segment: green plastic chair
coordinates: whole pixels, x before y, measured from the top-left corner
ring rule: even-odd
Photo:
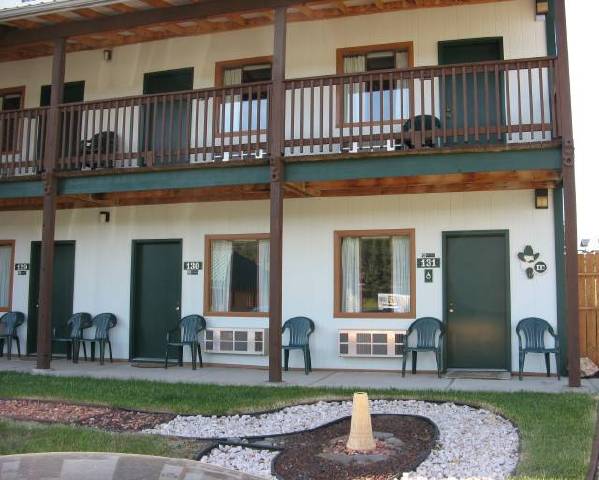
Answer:
[[[104,364],[105,350],[106,345],[108,345],[110,362],[112,363],[113,361],[111,344],[108,331],[117,325],[117,319],[115,315],[111,313],[102,313],[95,316],[92,321],[92,327],[95,327],[95,334],[93,338],[82,338],[81,342],[90,342],[91,346],[91,360],[95,361],[95,343],[99,345],[100,366]]]
[[[179,366],[183,366],[183,350],[185,345],[189,346],[191,351],[192,365],[192,369],[196,371],[196,354],[199,359],[200,364],[200,368],[203,368],[201,349],[198,338],[201,331],[205,330],[206,326],[206,322],[205,318],[199,315],[188,315],[180,320],[176,327],[167,332],[166,337],[166,343],[165,360],[164,369],[168,368],[169,352],[169,347],[174,347],[178,349],[178,362]]]
[[[526,354],[529,353],[537,353],[544,354],[546,367],[547,377],[550,377],[550,354],[554,354],[556,359],[557,371],[557,379],[560,379],[559,369],[560,361],[559,337],[549,323],[543,319],[535,317],[529,317],[519,321],[516,330],[519,342],[519,379],[522,380],[522,376]],[[545,337],[547,333],[554,339],[554,348],[549,348],[545,346]]]
[[[67,350],[67,359],[72,359],[74,363],[78,363],[80,346],[83,345],[84,356],[85,362],[87,359],[86,344],[82,342],[83,334],[83,330],[92,326],[92,316],[88,313],[80,312],[72,315],[61,329],[61,332],[57,334],[57,329],[53,327],[52,343],[65,343]]]
[[[406,366],[407,358],[410,352],[412,353],[412,374],[416,374],[417,366],[417,356],[418,352],[434,352],[436,361],[438,377],[441,378],[442,366],[442,341],[445,331],[443,323],[439,319],[432,317],[423,317],[414,321],[408,329],[405,339],[406,345],[405,344],[402,366],[402,377],[405,377]],[[417,339],[415,346],[409,346],[409,336],[416,331]]]
[[[19,359],[21,355],[20,346],[20,341],[17,332],[17,328],[25,322],[25,315],[20,312],[12,311],[14,312],[8,312],[0,317],[0,357],[3,356],[4,344],[5,340],[7,343],[7,359],[11,361],[12,355],[12,345],[13,341],[16,341],[18,355]]]
[[[306,317],[294,317],[287,320],[283,326],[282,333],[289,329],[289,341],[287,345],[283,345],[282,347],[284,354],[284,370],[288,372],[289,354],[290,350],[302,350],[304,355],[304,364],[305,374],[308,375],[311,370],[312,372],[311,357],[309,346],[309,338],[315,328],[314,322],[310,319]]]

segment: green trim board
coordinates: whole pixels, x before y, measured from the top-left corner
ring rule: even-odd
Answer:
[[[565,252],[565,235],[564,218],[563,187],[560,186],[553,190],[553,204],[555,247],[555,268],[556,282],[557,328],[561,353],[560,373],[565,376],[567,375],[566,361],[568,357],[567,354],[567,314],[566,291]]]
[[[561,152],[559,148],[546,149],[472,153],[450,153],[423,155],[403,155],[380,157],[363,157],[320,160],[289,161],[286,165],[286,182],[342,180],[461,173],[530,170],[561,170]],[[59,179],[59,195],[66,195],[174,189],[251,184],[268,184],[271,178],[268,165],[241,165],[232,167],[192,168],[177,170],[134,172],[65,177]],[[0,198],[41,197],[43,193],[42,181],[20,181],[0,182]]]
[[[447,284],[448,280],[448,239],[452,238],[467,237],[477,237],[500,236],[504,238],[505,242],[505,310],[506,333],[505,348],[506,370],[512,371],[512,344],[511,301],[511,292],[510,287],[511,283],[510,268],[510,239],[509,230],[464,230],[460,231],[446,231],[442,232],[442,274],[443,282],[442,286],[443,322],[447,327],[448,323],[448,313],[449,309],[448,302]],[[446,345],[443,346],[443,361],[444,369],[447,369],[448,355],[448,349]],[[444,341],[447,342],[447,334]]]
[[[38,180],[34,181],[28,180],[20,181],[0,182],[0,199],[35,197],[39,197],[43,196],[43,186],[42,182]]]
[[[101,193],[189,188],[249,184],[263,184],[269,182],[270,174],[269,167],[264,165],[258,166],[247,166],[215,168],[204,168],[176,170],[141,172],[118,174],[62,178],[59,182],[59,195],[94,193]]]
[[[340,180],[445,174],[529,170],[561,170],[561,150],[557,149],[527,150],[475,153],[451,153],[435,155],[408,155],[388,157],[346,158],[339,160],[331,160],[296,162],[291,162],[286,165],[285,180],[290,182]]]

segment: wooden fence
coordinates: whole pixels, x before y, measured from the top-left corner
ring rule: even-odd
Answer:
[[[599,252],[579,254],[578,258],[579,274],[579,311],[580,333],[580,343],[581,357],[588,357],[594,362],[599,365]]]

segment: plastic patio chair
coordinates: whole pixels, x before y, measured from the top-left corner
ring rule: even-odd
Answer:
[[[117,319],[115,315],[111,313],[102,313],[95,316],[92,321],[92,326],[95,327],[95,333],[93,338],[82,338],[82,342],[90,342],[91,346],[91,360],[95,361],[95,343],[99,345],[100,366],[104,364],[105,350],[106,344],[108,345],[110,362],[113,361],[111,344],[109,336],[109,331],[117,324]]]
[[[439,378],[441,377],[442,365],[442,338],[445,332],[444,325],[439,319],[432,317],[423,317],[414,321],[408,329],[405,339],[406,344],[405,346],[402,365],[402,377],[405,377],[406,364],[409,353],[412,352],[412,374],[416,374],[417,366],[417,356],[418,352],[434,352],[437,365],[437,371]],[[416,346],[409,346],[409,337],[414,331],[417,335]]]
[[[63,335],[57,334],[56,328],[53,328],[52,343],[65,343],[67,348],[67,359],[72,359],[74,363],[78,363],[80,345],[83,344],[84,358],[87,362],[86,344],[82,342],[83,334],[83,330],[92,326],[92,316],[88,313],[80,312],[72,315],[71,316],[61,330]]]
[[[553,328],[546,320],[535,317],[529,317],[519,321],[516,328],[519,344],[519,379],[522,380],[522,376],[525,358],[527,353],[539,353],[544,354],[546,367],[547,377],[550,377],[550,355],[552,352],[555,356],[557,369],[557,379],[560,379],[559,369],[560,361],[559,337],[555,332]],[[547,333],[554,338],[554,348],[549,348],[545,346],[545,336]]]
[[[7,342],[7,359],[11,361],[12,355],[12,346],[13,340],[16,341],[18,355],[19,359],[21,355],[20,346],[20,341],[17,332],[17,328],[25,322],[25,315],[20,312],[12,311],[14,312],[8,312],[0,317],[0,357],[3,356],[4,343]]]
[[[294,317],[287,320],[284,324],[282,329],[282,333],[289,329],[289,341],[287,345],[283,345],[282,347],[284,354],[284,370],[288,372],[289,354],[290,350],[302,350],[304,355],[304,366],[305,374],[308,375],[311,370],[312,372],[311,357],[309,346],[309,338],[315,329],[315,325],[313,321],[306,317]]]
[[[203,368],[203,364],[200,345],[198,339],[200,332],[206,328],[206,322],[205,318],[199,315],[189,315],[184,317],[178,322],[176,327],[168,331],[166,335],[165,363],[164,368],[168,368],[169,352],[169,347],[175,347],[179,350],[178,365],[183,366],[183,354],[184,346],[188,345],[191,351],[192,365],[192,369],[196,371],[196,354],[199,359],[200,367]]]

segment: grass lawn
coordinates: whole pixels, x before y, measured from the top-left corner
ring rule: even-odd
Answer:
[[[350,398],[351,390],[295,387],[258,387],[185,384],[170,384],[138,380],[129,381],[45,376],[6,372],[0,372],[0,397],[22,397],[67,400],[175,413],[220,414],[256,411],[319,399]],[[589,460],[596,416],[598,398],[584,394],[500,393],[476,392],[422,392],[391,390],[368,390],[371,398],[391,397],[396,398],[456,401],[481,406],[502,414],[514,422],[521,432],[521,459],[517,474],[518,478],[541,479],[584,478]],[[0,454],[62,450],[107,451],[190,457],[192,450],[189,444],[141,435],[116,435],[83,428],[37,425],[0,421]]]

